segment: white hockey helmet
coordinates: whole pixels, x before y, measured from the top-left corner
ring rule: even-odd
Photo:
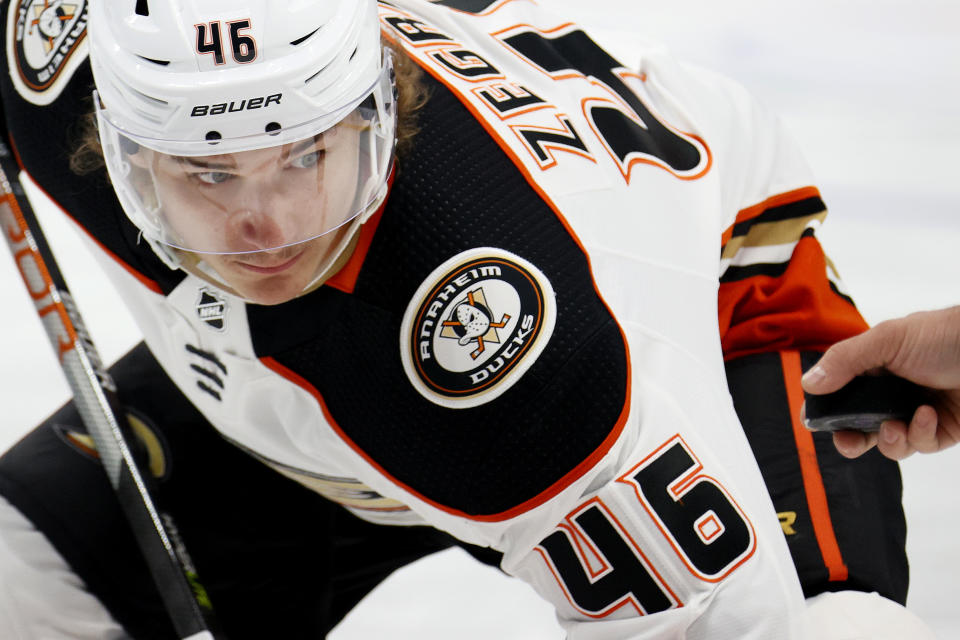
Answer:
[[[125,211],[162,258],[175,267],[182,263],[180,252],[223,254],[268,251],[312,240],[374,211],[385,196],[388,175],[393,161],[396,116],[390,57],[381,45],[376,0],[95,0],[90,3],[88,29],[100,137],[110,177]],[[240,182],[232,167],[244,164],[244,154],[258,152],[257,163],[271,149],[277,158],[264,166],[277,169],[277,177],[291,166],[312,171],[313,200],[320,202],[336,191],[336,201],[311,206],[312,218],[283,222],[284,233],[276,234],[276,247],[260,242],[249,245],[217,236],[217,228],[198,235],[183,227],[184,211],[171,216],[172,201],[166,197],[157,158],[176,163],[197,186],[192,200],[202,206],[213,204],[225,218],[246,205],[235,186]],[[352,132],[339,137],[357,144],[351,156],[326,152],[336,130],[346,127]],[[329,164],[347,158],[356,163],[355,172],[331,172]],[[308,160],[293,157],[314,140]],[[334,176],[344,177],[353,184],[330,183]],[[260,191],[284,186],[260,184]]]

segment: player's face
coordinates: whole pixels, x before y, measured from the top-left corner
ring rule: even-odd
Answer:
[[[214,270],[229,287],[251,302],[276,305],[300,294],[317,275],[322,264],[330,257],[349,225],[342,225],[356,214],[354,199],[359,160],[358,128],[343,122],[332,129],[305,140],[266,149],[207,156],[176,156],[150,151],[150,168],[165,227],[180,251],[192,253]]]
[[[349,232],[348,226],[320,237],[279,250],[242,254],[206,254],[201,259],[215,271],[223,282],[239,296],[253,303],[267,305],[281,304],[298,296],[313,283],[345,234]]]

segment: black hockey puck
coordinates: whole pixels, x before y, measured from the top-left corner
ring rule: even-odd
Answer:
[[[907,380],[893,375],[858,376],[836,392],[822,395],[805,394],[805,409],[806,427],[812,431],[856,430],[869,432],[878,431],[883,421],[890,420],[899,420],[909,423],[917,407],[929,403],[930,390]]]

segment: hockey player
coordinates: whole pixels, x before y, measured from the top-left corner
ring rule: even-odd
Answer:
[[[227,638],[322,637],[383,577],[416,558],[456,543],[530,585],[555,608],[569,638],[830,638],[837,601],[855,626],[879,622],[893,634],[916,624],[902,607],[908,583],[897,465],[874,455],[848,463],[798,425],[800,373],[830,344],[865,328],[813,237],[826,212],[802,162],[773,119],[730,81],[646,51],[637,67],[616,61],[576,26],[549,15],[532,1],[306,0],[297,3],[99,0],[86,4],[7,3],[3,103],[10,135],[26,174],[80,225],[136,317],[145,341],[111,369],[158,486],[157,498],[173,514]],[[0,462],[0,573],[13,590],[0,628],[3,636],[171,638],[171,625],[71,403],[12,448]],[[71,171],[75,168],[102,157],[107,171]],[[809,627],[804,596],[818,615]]]

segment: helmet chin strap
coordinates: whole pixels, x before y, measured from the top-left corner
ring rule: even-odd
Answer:
[[[141,229],[137,239],[138,243],[145,238],[153,251],[170,269],[175,270],[183,267],[185,256],[170,246],[158,240],[147,237]]]

